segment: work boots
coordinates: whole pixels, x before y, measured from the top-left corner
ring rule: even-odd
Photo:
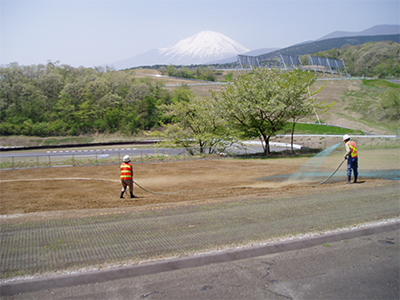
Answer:
[[[135,196],[131,191],[130,196],[130,198],[137,198],[139,197]],[[125,191],[122,191],[120,197],[120,198],[124,198],[124,195]]]
[[[357,176],[355,176],[354,179],[353,183],[357,183]]]
[[[348,176],[347,184],[351,184],[351,176],[352,175]]]

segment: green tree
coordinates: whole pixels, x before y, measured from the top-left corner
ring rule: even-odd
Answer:
[[[325,110],[331,107],[332,105],[327,106],[322,103],[316,104],[316,99],[312,97],[324,88],[324,86],[312,92],[310,88],[316,82],[316,76],[312,73],[299,70],[294,70],[294,71],[281,74],[284,79],[283,81],[283,85],[281,86],[283,99],[287,106],[286,113],[287,119],[292,122],[290,130],[291,134],[291,149],[293,153],[294,151],[293,147],[295,127],[298,121],[313,114],[317,110]]]
[[[385,118],[385,119],[388,118],[389,120],[400,121],[400,94],[397,88],[396,90],[391,90],[387,92],[382,95],[381,106],[384,112]]]
[[[304,101],[309,98],[308,88],[315,80],[314,75],[300,71],[296,71],[288,73],[282,73],[276,69],[267,69],[255,68],[252,72],[239,77],[231,84],[219,93],[213,93],[213,97],[218,102],[219,110],[232,128],[232,133],[236,133],[241,138],[256,138],[260,139],[264,150],[264,154],[268,156],[270,152],[269,142],[271,137],[283,130],[289,119],[296,120],[306,115],[310,114],[312,107],[310,102]]]
[[[266,69],[256,68],[250,73],[239,77],[232,83],[219,93],[212,94],[219,107],[219,111],[223,113],[223,117],[228,121],[233,133],[235,133],[240,138],[259,138],[262,144],[265,156],[270,153],[269,141],[271,137],[281,130],[286,123],[286,117],[285,112],[287,105],[283,100],[280,88],[284,82],[279,70],[273,69]]]
[[[194,98],[194,95],[192,91],[188,85],[181,85],[181,86],[175,89],[174,89],[173,93],[172,102],[176,103],[179,102],[190,102],[190,100]]]
[[[23,73],[23,71],[17,63],[11,63],[8,67],[4,68],[0,68],[0,91],[1,117],[0,121],[4,121],[8,116],[13,115],[20,114],[22,109],[22,101],[20,96],[22,92],[27,81]]]
[[[227,130],[226,121],[221,118],[215,103],[213,100],[204,98],[194,98],[189,101],[178,101],[164,107],[168,115],[172,115],[175,121],[175,124],[163,124],[163,130],[157,133],[157,134],[165,139],[167,144],[172,144],[176,146],[183,147],[191,154],[195,154],[198,148],[199,154],[209,153],[209,154],[224,150],[229,145],[232,143],[232,137]]]

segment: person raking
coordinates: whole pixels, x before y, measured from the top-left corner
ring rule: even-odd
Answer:
[[[351,184],[351,180],[352,170],[354,174],[354,179],[353,183],[357,183],[358,175],[358,153],[357,146],[355,141],[351,140],[351,137],[347,134],[346,133],[343,137],[343,142],[345,143],[346,151],[344,158],[345,159],[347,159],[347,183]]]
[[[124,198],[124,194],[128,186],[129,186],[130,196],[130,198],[137,198],[133,193],[133,167],[131,163],[130,164],[131,160],[129,155],[125,155],[123,159],[123,162],[120,167],[121,171],[121,177],[120,175],[122,187],[120,198]]]

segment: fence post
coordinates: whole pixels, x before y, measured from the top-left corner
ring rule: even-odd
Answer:
[[[50,157],[51,157],[49,153],[49,166],[50,168],[51,166],[51,158]]]

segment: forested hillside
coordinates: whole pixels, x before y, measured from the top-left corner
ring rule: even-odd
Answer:
[[[336,48],[326,51],[314,53],[314,56],[324,57],[343,60],[345,63],[348,73],[354,76],[365,76],[372,77],[376,76],[380,78],[395,77],[400,77],[400,44],[390,41],[374,43],[370,42],[362,45],[358,45],[354,46],[346,45],[340,48]],[[303,59],[306,59],[303,55]]]
[[[15,64],[0,69],[0,131],[2,135],[29,135],[33,136],[70,135],[119,132],[128,134],[132,134],[140,130],[147,130],[156,126],[162,117],[158,108],[162,104],[168,104],[172,95],[157,83],[145,78],[140,80],[133,77],[134,72],[113,71],[109,70],[86,68],[73,68],[67,65],[48,64],[46,65],[20,66]]]

